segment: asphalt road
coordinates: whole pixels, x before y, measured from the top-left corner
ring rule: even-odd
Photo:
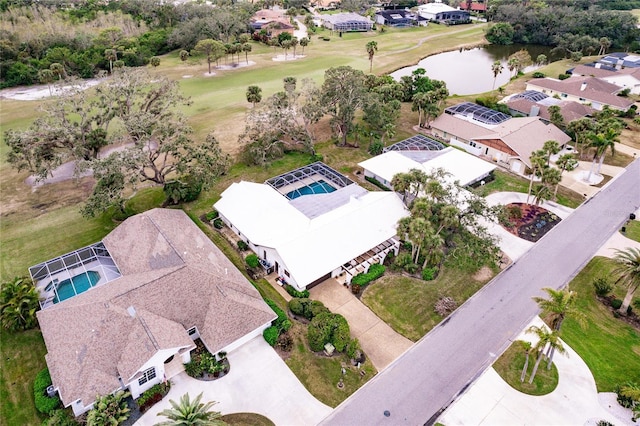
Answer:
[[[633,163],[604,189],[559,224],[536,244],[533,248],[481,290],[386,369],[337,407],[321,424],[326,425],[420,425],[433,423],[444,409],[478,377],[509,345],[539,311],[531,296],[543,295],[542,287],[560,288],[570,281],[592,257],[600,247],[640,205],[640,159]]]

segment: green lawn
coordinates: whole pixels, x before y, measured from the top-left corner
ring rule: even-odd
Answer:
[[[493,365],[493,367],[500,376],[511,386],[518,391],[531,395],[545,395],[552,392],[557,386],[559,378],[556,366],[552,363],[550,370],[547,370],[547,365],[546,360],[542,360],[532,383],[528,384],[536,359],[536,355],[532,353],[529,358],[529,362],[525,378],[524,383],[520,382],[521,373],[524,366],[526,357],[519,341],[515,341]],[[555,357],[564,355],[556,353]]]
[[[259,414],[253,413],[236,413],[232,414],[221,416],[220,420],[231,426],[276,426],[271,420],[266,417]],[[213,408],[215,411],[215,406]]]
[[[529,181],[522,177],[506,172],[497,169],[494,173],[495,179],[483,186],[474,189],[473,192],[480,196],[485,197],[490,194],[497,192],[515,192],[528,193]],[[577,208],[584,200],[583,196],[572,190],[560,186],[558,190],[557,199],[558,204],[573,208]]]
[[[379,317],[399,333],[413,341],[417,341],[440,322],[443,318],[434,311],[434,305],[440,297],[450,296],[460,305],[488,282],[490,278],[479,280],[475,279],[472,274],[446,267],[436,280],[427,282],[422,280],[388,272],[381,278],[368,285],[362,296],[361,300]]]
[[[638,242],[640,242],[640,221],[636,220],[631,220],[626,223],[626,232],[622,235],[624,235],[628,238]]]
[[[361,366],[361,370],[366,371],[363,377],[357,368],[351,365],[345,354],[337,354],[332,357],[318,356],[311,352],[308,346],[306,336],[306,326],[295,321],[290,331],[294,339],[294,343],[291,355],[285,362],[312,395],[322,402],[332,407],[336,406],[372,378],[377,372],[368,360]],[[346,370],[343,380],[345,386],[340,390],[337,385],[341,377],[341,370],[343,366]]]
[[[597,257],[590,261],[587,265],[574,279],[570,284],[570,288],[578,293],[577,306],[587,317],[588,326],[584,330],[573,320],[569,318],[564,322],[561,333],[562,339],[578,353],[589,367],[594,376],[599,392],[613,392],[617,385],[630,381],[640,382],[640,331],[614,317],[610,310],[596,299],[592,283],[595,278],[602,277],[608,277],[612,282],[611,273],[613,263],[609,258]],[[613,292],[618,298],[623,299],[625,292],[623,288],[616,287]]]
[[[40,425],[44,417],[39,415],[35,407],[33,392],[33,385],[36,373],[46,367],[44,356],[46,352],[42,336],[39,330],[11,334],[3,330],[0,333],[1,342],[0,347],[0,425],[6,426],[23,425]]]

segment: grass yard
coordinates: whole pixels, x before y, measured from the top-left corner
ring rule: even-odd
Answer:
[[[40,425],[45,416],[40,416],[35,407],[33,392],[34,379],[37,373],[46,367],[44,356],[46,351],[40,330],[34,330],[13,334],[0,330],[1,343],[0,348],[0,404],[0,425],[4,426],[25,425]]]
[[[563,323],[562,332],[562,339],[578,353],[589,367],[594,376],[599,392],[613,392],[617,385],[630,381],[640,382],[640,331],[613,316],[610,310],[596,299],[592,282],[598,277],[611,277],[613,262],[609,259],[601,257],[595,257],[586,266],[570,283],[570,288],[578,293],[576,305],[587,317],[587,326],[584,330],[573,320],[569,318]],[[612,293],[622,299],[625,293],[623,288],[616,286]]]
[[[536,361],[536,356],[533,352],[529,358],[529,362],[524,383],[520,382],[521,373],[524,366],[526,357],[519,341],[515,341],[493,365],[493,367],[496,371],[510,386],[519,391],[529,395],[545,395],[552,392],[557,386],[559,378],[556,366],[552,363],[550,370],[547,370],[547,361],[543,359],[540,364],[532,384],[528,383]],[[556,353],[553,358],[564,355]]]
[[[623,235],[630,239],[634,240],[635,241],[640,242],[640,221],[636,220],[631,220],[626,223],[626,231]]]
[[[266,417],[259,414],[253,413],[235,413],[221,416],[220,420],[231,426],[276,426],[271,420]],[[215,406],[213,408],[215,411]]]
[[[497,169],[494,173],[495,179],[483,186],[479,186],[472,191],[480,196],[485,197],[490,194],[497,192],[515,192],[528,193],[529,181],[522,177],[506,172]],[[576,208],[584,201],[584,197],[576,192],[567,188],[560,186],[558,190],[557,199],[557,203],[571,208]]]
[[[399,274],[389,273],[367,286],[361,299],[375,314],[392,327],[396,331],[414,342],[418,340],[444,319],[434,311],[434,306],[440,297],[450,296],[460,305],[488,282],[494,274],[478,279],[474,278],[474,274],[464,273],[446,266],[436,280],[428,282]]]
[[[331,357],[319,356],[310,351],[307,342],[306,333],[307,327],[293,320],[293,326],[289,331],[294,339],[294,343],[291,355],[285,362],[312,395],[322,402],[334,408],[378,373],[370,362],[366,360],[360,369],[366,372],[363,377],[357,368],[351,365],[345,354],[338,354]],[[337,386],[341,376],[341,369],[344,365],[346,372],[343,378],[344,386],[341,390]]]

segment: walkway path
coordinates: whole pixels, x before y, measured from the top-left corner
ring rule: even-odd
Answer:
[[[350,292],[348,288],[343,286],[334,279],[330,279],[310,290],[311,298],[319,300],[333,312],[343,315],[349,324],[352,336],[358,339],[363,350],[379,372],[384,369],[413,345],[413,342],[397,333],[376,315]]]
[[[568,283],[629,216],[640,207],[640,160],[635,160],[626,171],[554,228],[530,250],[469,300],[386,369],[371,380],[334,410],[322,423],[328,425],[341,424],[432,424],[450,403],[476,380],[508,346],[540,310],[530,297],[542,294],[541,287],[559,288]]]
[[[167,418],[157,416],[158,412],[170,407],[169,399],[176,401],[187,392],[192,398],[203,392],[203,402],[218,401],[214,409],[224,414],[243,412],[251,412],[261,414],[267,417],[277,425],[315,425],[331,411],[331,407],[321,403],[311,395],[272,348],[264,341],[263,336],[259,336],[228,354],[231,369],[229,374],[217,380],[208,382],[196,380],[183,373],[171,379],[172,387],[167,397],[154,406],[135,423],[136,426],[151,426]]]
[[[566,355],[556,354],[553,359],[559,374],[559,383],[555,390],[547,395],[539,396],[527,395],[516,390],[504,381],[493,368],[487,369],[472,387],[439,418],[439,422],[448,426],[459,425],[521,425],[525,424],[540,425],[581,425],[592,419],[609,421],[613,424],[620,424],[619,419],[603,408],[598,401],[598,394],[594,378],[588,367],[575,351],[563,342],[564,346],[567,351]],[[534,342],[533,335],[522,332],[516,339]],[[543,323],[538,316],[529,325],[543,326]],[[546,363],[541,363],[540,368],[545,368]]]

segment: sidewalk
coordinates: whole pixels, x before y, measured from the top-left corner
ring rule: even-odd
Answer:
[[[358,339],[362,348],[369,359],[379,372],[383,370],[392,362],[413,345],[413,342],[397,333],[376,315],[350,292],[348,288],[343,286],[334,279],[329,279],[310,290],[311,298],[320,301],[333,312],[343,315],[349,324],[352,336]]]

